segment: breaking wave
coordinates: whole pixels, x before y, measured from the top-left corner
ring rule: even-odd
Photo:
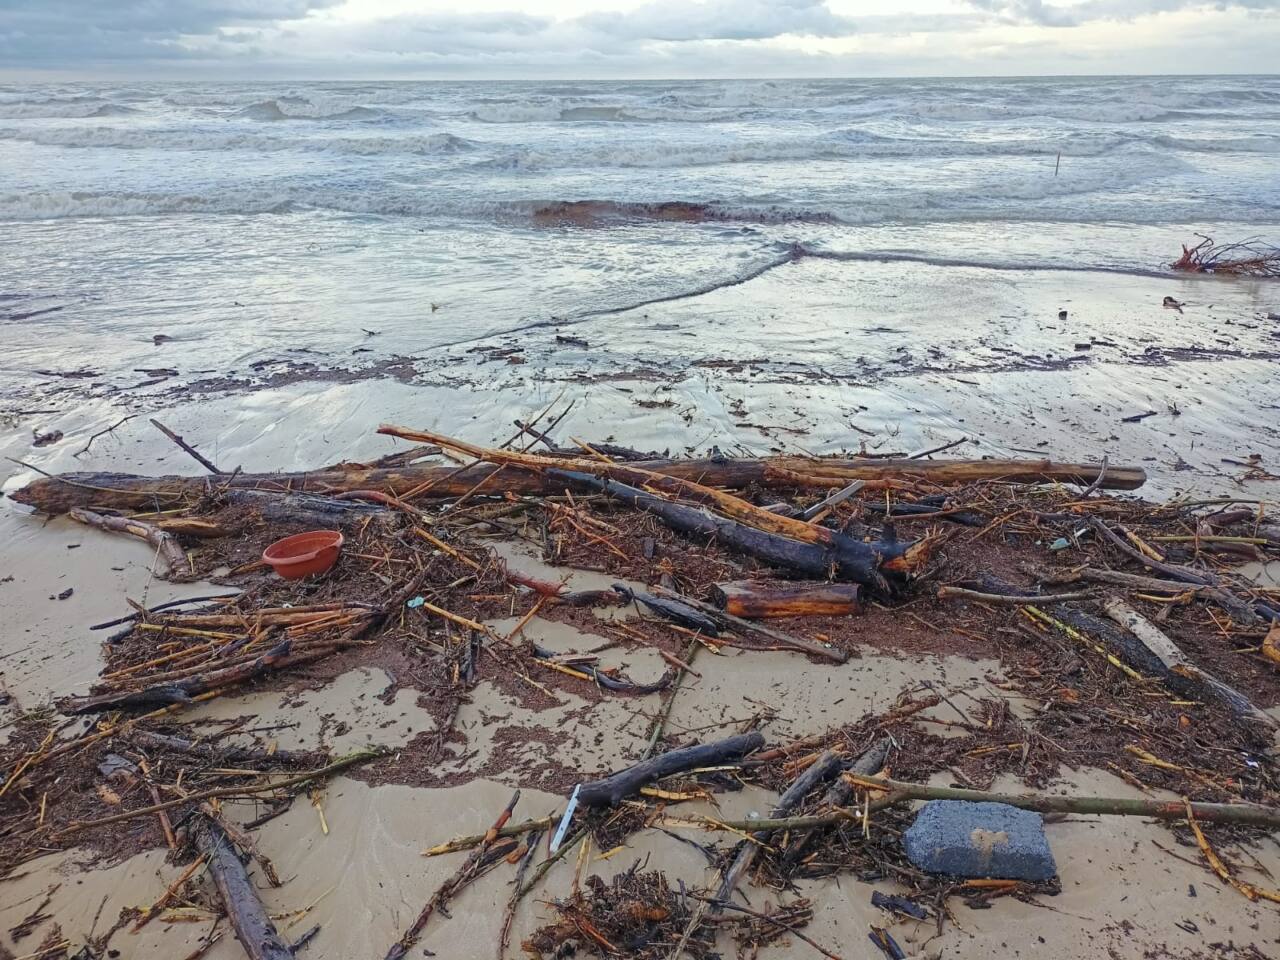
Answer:
[[[235,116],[266,122],[289,120],[372,120],[382,116],[382,111],[364,106],[339,103],[327,103],[322,100],[318,102],[303,97],[281,97],[257,102],[244,107],[236,112]]]
[[[0,139],[22,141],[47,146],[141,150],[157,149],[164,150],[207,151],[241,150],[275,152],[284,151],[321,151],[360,156],[391,154],[444,155],[469,152],[477,148],[477,142],[448,133],[412,134],[397,136],[327,136],[293,137],[201,130],[111,127],[65,127],[34,129],[0,129]]]
[[[139,112],[134,108],[119,104],[104,102],[96,98],[70,98],[54,100],[0,103],[0,119],[44,119],[65,118],[69,119],[92,118],[102,118],[134,114]]]

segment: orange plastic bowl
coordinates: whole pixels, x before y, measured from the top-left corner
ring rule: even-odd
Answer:
[[[278,575],[286,579],[298,579],[329,570],[336,562],[344,542],[343,533],[335,530],[317,530],[294,535],[277,541],[269,546],[262,554],[263,561],[271,566]]]

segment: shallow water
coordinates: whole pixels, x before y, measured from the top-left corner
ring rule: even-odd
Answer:
[[[2,368],[17,378],[34,370],[152,366],[154,335],[172,337],[158,363],[227,369],[279,350],[410,352],[535,323],[587,316],[738,280],[788,256],[796,244],[825,255],[1004,266],[1159,271],[1198,230],[1229,238],[1278,233],[1280,199],[1280,79],[1222,78],[546,83],[227,83],[0,85],[0,315],[9,341]]]

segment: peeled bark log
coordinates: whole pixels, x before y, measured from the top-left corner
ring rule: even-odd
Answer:
[[[1198,698],[1215,701],[1224,705],[1234,714],[1274,731],[1280,724],[1253,704],[1246,696],[1190,662],[1171,639],[1121,599],[1112,598],[1103,604],[1107,615],[1135,636],[1161,663],[1168,673],[1183,678],[1199,689]]]
[[[787,489],[802,483],[827,488],[862,479],[872,482],[896,479],[921,480],[944,485],[989,480],[1030,483],[1053,482],[1088,484],[1098,476],[1099,466],[1039,460],[973,460],[939,461],[832,459],[779,457],[764,459],[709,459],[644,461],[631,466],[718,487],[739,489],[749,485]],[[276,494],[331,494],[360,489],[376,489],[398,496],[429,486],[417,496],[436,498],[458,497],[475,488],[476,495],[558,493],[557,483],[536,473],[518,468],[478,464],[462,469],[443,466],[326,470],[297,473],[240,474],[217,479],[217,485],[232,490],[253,490]],[[120,509],[161,509],[202,496],[210,489],[211,478],[187,476],[148,477],[130,474],[84,472],[41,478],[12,494],[12,499],[46,513],[61,514],[76,506],[96,506]],[[1140,467],[1108,466],[1101,486],[1106,489],[1135,490],[1147,480]]]
[[[764,736],[757,732],[732,736],[721,741],[676,749],[642,762],[602,779],[582,784],[578,794],[579,804],[585,807],[614,806],[643,787],[665,777],[705,766],[713,766],[738,760],[764,745]]]
[[[859,585],[855,584],[823,583],[763,583],[751,581],[739,581],[715,585],[712,591],[713,600],[727,613],[749,619],[763,619],[808,616],[839,616],[856,614],[861,610]]]
[[[185,552],[172,535],[151,524],[127,518],[100,514],[83,508],[75,508],[70,511],[70,516],[78,522],[107,531],[122,533],[141,539],[152,545],[165,560],[168,578],[172,580],[190,579],[191,571]]]
[[[199,848],[208,856],[209,868],[236,935],[250,960],[294,960],[294,952],[280,935],[261,901],[244,865],[223,830],[207,818],[203,818],[196,832]]]

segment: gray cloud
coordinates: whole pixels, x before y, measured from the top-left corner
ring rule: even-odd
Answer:
[[[178,43],[183,36],[207,34],[225,26],[269,24],[304,16],[308,11],[334,5],[341,0],[5,0],[0,6],[0,61],[15,62],[56,60],[72,65],[79,59],[181,58],[186,54]]]
[[[1087,0],[1083,3],[1060,6],[1044,0],[969,0],[970,6],[1011,23],[1027,23],[1053,27],[1071,27],[1097,21],[1122,21],[1155,14],[1176,12],[1182,10],[1207,7],[1220,11],[1236,8],[1255,11],[1280,10],[1280,0]]]
[[[967,36],[984,27],[1005,24],[1068,28],[1095,21],[1130,21],[1147,15],[1190,9],[1266,12],[1280,9],[1280,0],[1086,0],[1070,4],[1051,0],[968,0],[969,12],[925,16],[902,13],[848,17],[834,13],[824,0],[654,0],[629,11],[592,13],[565,20],[521,12],[419,12],[353,22],[308,14],[341,4],[335,0],[0,0],[0,68],[93,73],[95,69],[161,73],[303,74],[327,71],[403,74],[417,70],[452,75],[679,75],[752,72],[755,67],[803,73],[852,73],[882,69],[893,55],[869,51],[853,55],[820,54],[761,42],[784,36],[831,38],[872,35],[939,34],[947,37],[901,56],[902,65],[952,62],[954,70],[983,57],[1026,56],[1030,73],[1046,69],[1031,39],[990,44]],[[1062,49],[1063,58],[1089,56],[1085,51]],[[1267,32],[1240,41],[1263,41]]]

